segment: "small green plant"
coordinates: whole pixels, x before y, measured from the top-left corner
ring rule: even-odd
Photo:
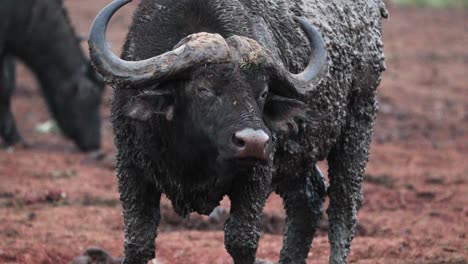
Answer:
[[[454,7],[468,7],[468,0],[391,0],[393,3],[402,5],[413,6],[426,6],[439,8]]]

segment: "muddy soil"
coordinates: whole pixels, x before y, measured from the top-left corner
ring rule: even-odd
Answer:
[[[468,10],[444,10],[401,8],[390,6],[390,20],[385,22],[385,45],[388,67],[379,91],[380,111],[364,184],[365,200],[359,215],[359,226],[349,259],[350,263],[468,263],[467,225],[468,215],[468,58],[466,21]],[[49,117],[35,79],[25,67],[18,64],[18,85],[13,102],[13,111],[23,134],[32,147],[28,149],[0,149],[0,263],[66,263],[90,246],[101,246],[115,256],[122,255],[123,223],[111,157],[113,151],[112,132],[109,120],[109,99],[113,89],[107,89],[105,102],[102,109],[104,145],[101,154],[82,154],[68,141],[58,134],[36,132],[37,125],[47,121]],[[206,263],[227,264],[232,262],[224,248],[222,227],[227,211],[221,208],[213,217],[202,217],[194,214],[187,220],[179,218],[172,210],[169,202],[163,200],[163,218],[157,242],[157,257],[161,263]],[[272,194],[265,209],[265,222],[257,256],[277,261],[282,242],[281,234],[284,228],[284,213],[280,198]],[[95,15],[108,1],[104,0],[64,0],[73,22],[79,32],[86,33]],[[119,51],[138,0],[118,12],[111,23],[108,37],[115,52]],[[326,263],[329,254],[326,216],[314,241],[307,263]],[[229,201],[223,201],[224,209],[229,207]],[[326,172],[326,163],[321,163],[322,170]]]

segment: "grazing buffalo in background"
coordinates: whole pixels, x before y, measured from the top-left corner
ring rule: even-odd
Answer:
[[[325,186],[315,166],[317,160],[328,159],[330,181],[329,234],[331,249],[330,263],[346,263],[356,225],[356,214],[362,200],[362,181],[377,112],[376,93],[385,66],[381,36],[381,19],[388,15],[381,0],[344,0],[340,1],[310,0],[297,1],[287,0],[268,1],[228,0],[142,0],[136,12],[120,59],[110,51],[105,38],[106,27],[113,13],[131,0],[116,0],[100,12],[93,25],[89,41],[92,61],[107,81],[115,87],[112,110],[117,156],[117,174],[125,224],[125,263],[144,263],[154,257],[156,231],[160,217],[160,195],[165,193],[181,216],[185,216],[194,211],[207,215],[226,194],[231,200],[230,216],[225,225],[225,244],[235,263],[254,263],[259,237],[261,214],[267,197],[273,190],[283,198],[287,216],[287,224],[279,263],[305,263],[315,230],[322,214]]]
[[[16,126],[15,121],[10,109],[11,97],[15,87],[14,74],[14,56],[25,62],[37,76],[50,111],[65,135],[73,140],[81,150],[87,151],[96,149],[100,147],[100,121],[99,110],[104,84],[94,72],[80,47],[80,43],[72,28],[61,0],[2,0],[0,11],[0,136],[7,145],[13,145],[23,140]]]

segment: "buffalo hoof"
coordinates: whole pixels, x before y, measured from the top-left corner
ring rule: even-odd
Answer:
[[[93,165],[106,168],[107,169],[114,170],[115,168],[115,155],[98,150],[99,151],[95,151],[91,152],[83,159],[82,164]]]
[[[27,141],[23,140],[22,140],[14,146],[18,147],[16,148],[23,149],[31,149],[33,145]]]
[[[274,262],[266,260],[260,259],[256,259],[254,263],[255,264],[275,264]]]
[[[71,264],[121,264],[122,262],[122,258],[113,258],[112,256],[102,249],[96,247],[93,247],[89,248],[84,252],[82,256],[75,257],[70,263]]]

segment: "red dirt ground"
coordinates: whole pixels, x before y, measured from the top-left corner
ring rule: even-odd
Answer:
[[[379,94],[380,112],[364,185],[365,201],[359,215],[358,233],[353,242],[349,263],[468,263],[467,223],[468,217],[468,73],[467,26],[468,9],[456,10],[415,9],[390,7],[390,20],[385,22],[385,44],[388,69],[385,73]],[[38,134],[34,127],[49,118],[33,76],[23,66],[19,66],[18,83],[13,109],[23,134],[33,147],[29,149],[0,149],[0,263],[66,263],[92,245],[103,247],[116,257],[122,254],[123,225],[114,172],[107,162],[95,162],[92,156],[79,153],[71,143],[56,134]],[[195,215],[187,222],[177,218],[165,200],[161,231],[157,240],[157,257],[163,263],[232,263],[224,248],[220,221],[211,224],[204,218]],[[266,259],[277,260],[281,245],[284,214],[279,197],[273,195],[267,204],[265,233],[261,239],[258,256]],[[87,32],[94,16],[109,0],[65,0],[72,20],[79,32]],[[110,25],[109,39],[117,53],[127,31],[136,2],[118,12]],[[326,263],[329,253],[325,220],[310,252],[308,263]],[[109,100],[112,90],[108,89],[102,110],[104,143],[103,152],[109,155],[113,152],[112,133],[109,121]],[[325,172],[327,164],[320,164]]]

